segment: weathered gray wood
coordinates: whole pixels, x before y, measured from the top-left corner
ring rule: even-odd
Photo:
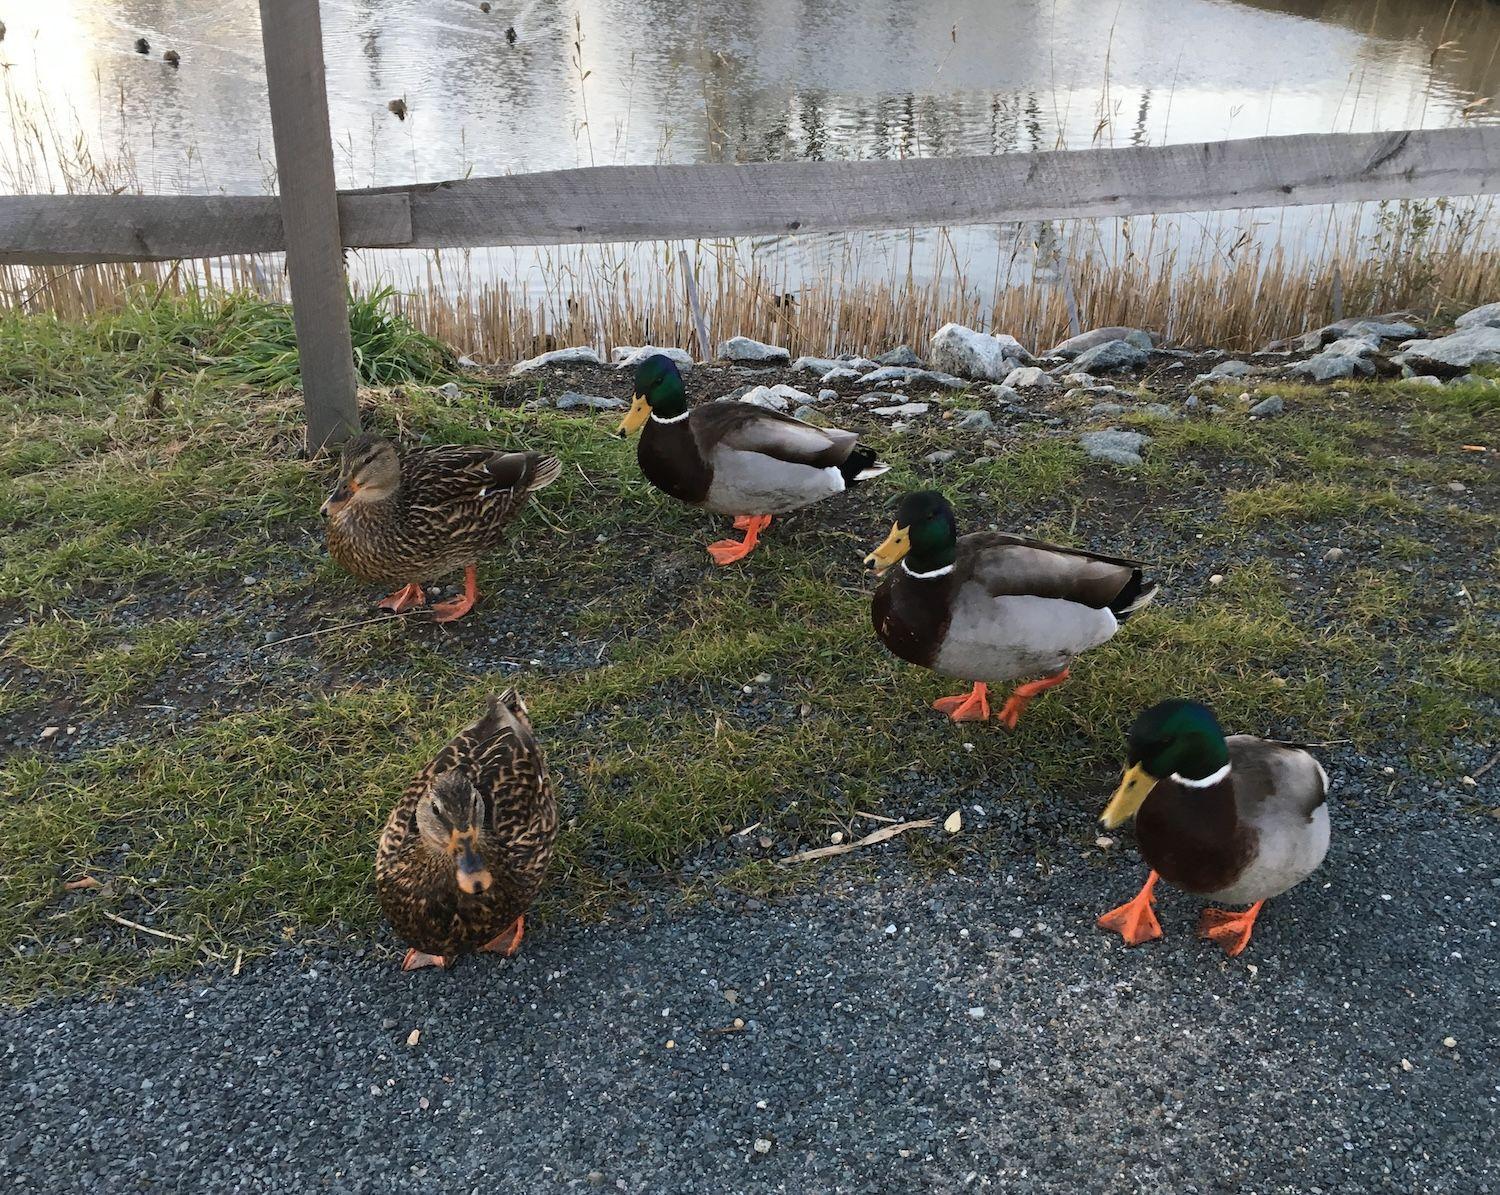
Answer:
[[[358,411],[339,214],[327,101],[318,0],[260,0],[263,42],[278,175],[278,187],[310,452],[340,442],[358,430]]]
[[[0,261],[9,264],[84,264],[89,262],[166,260],[274,252],[285,249],[280,201],[274,196],[39,195],[0,196]],[[409,197],[403,194],[339,196],[339,223],[343,239],[363,247],[401,247],[412,240]]]
[[[1129,215],[1494,193],[1500,190],[1500,126],[1389,133],[1298,135],[1185,145],[898,161],[601,167],[340,193],[338,211],[343,243],[351,247],[451,247],[670,239]],[[0,196],[0,262],[23,264],[162,259],[271,251],[286,247],[270,197]],[[276,2],[277,28],[286,30],[306,0]],[[290,119],[295,133],[312,138],[314,114],[298,111]]]
[[[698,341],[700,359],[709,360],[714,356],[714,349],[708,327],[700,302],[695,278],[685,249],[679,249],[678,259],[681,270]]]
[[[1319,134],[1182,145],[895,161],[601,167],[382,189],[411,195],[415,248],[703,238],[1213,210],[1500,192],[1500,126],[1371,134]]]

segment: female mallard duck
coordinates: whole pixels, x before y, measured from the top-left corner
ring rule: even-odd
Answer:
[[[376,889],[381,906],[396,932],[413,945],[403,960],[403,970],[448,965],[455,956],[479,950],[513,955],[522,941],[526,913],[539,887],[552,853],[558,826],[556,803],[541,749],[534,738],[526,708],[514,689],[491,701],[485,714],[450,741],[407,788],[388,819],[378,847],[375,867]]]
[[[344,446],[340,480],[321,510],[327,521],[326,540],[331,557],[361,580],[403,586],[378,605],[397,614],[427,601],[423,582],[459,568],[465,569],[465,593],[432,608],[437,622],[451,622],[469,611],[477,599],[477,559],[498,544],[503,529],[531,493],[553,483],[562,471],[558,459],[533,452],[505,453],[489,447],[443,446],[414,449],[401,456],[390,441],[366,434],[353,439]]]
[[[896,656],[944,675],[975,682],[969,693],[937,700],[933,706],[957,722],[988,719],[987,683],[1043,674],[1042,679],[1017,687],[997,717],[1012,730],[1032,697],[1067,680],[1073,657],[1112,638],[1121,622],[1153,600],[1158,587],[1147,583],[1138,564],[993,531],[958,536],[954,511],[940,492],[919,490],[902,498],[889,537],[865,558],[865,565],[887,574],[873,596],[872,615],[876,634]]]
[[[1192,701],[1174,700],[1158,704],[1139,716],[1129,733],[1129,767],[1100,820],[1113,829],[1135,815],[1138,847],[1151,872],[1136,898],[1097,919],[1100,926],[1118,932],[1131,947],[1163,936],[1152,906],[1157,879],[1215,902],[1251,905],[1243,913],[1205,907],[1199,923],[1199,935],[1218,944],[1231,958],[1245,950],[1262,904],[1306,879],[1322,863],[1329,845],[1328,776],[1312,755],[1299,748],[1244,735],[1225,737],[1212,711]]]
[[[622,437],[644,426],[638,448],[638,461],[645,476],[656,489],[688,504],[720,514],[734,515],[734,527],[745,532],[743,541],[723,540],[707,546],[715,563],[725,565],[749,555],[774,515],[797,510],[886,472],[890,467],[877,461],[873,450],[859,445],[857,433],[820,428],[752,404],[722,399],[689,409],[682,378],[671,359],[659,354],[648,357],[635,368],[635,400],[618,431]]]

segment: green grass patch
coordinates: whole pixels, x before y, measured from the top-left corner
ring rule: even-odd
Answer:
[[[381,937],[370,874],[378,829],[406,781],[493,690],[517,683],[532,709],[559,784],[565,826],[541,915],[585,917],[615,899],[625,876],[679,879],[683,862],[756,822],[776,854],[874,828],[867,816],[942,816],[961,803],[1029,804],[1047,830],[1022,847],[995,831],[982,850],[1043,852],[1089,828],[1120,761],[1123,729],[1138,710],[1171,695],[1207,699],[1233,729],[1407,753],[1425,765],[1496,732],[1494,611],[1476,578],[1496,563],[1495,520],[1414,479],[1464,458],[1475,491],[1492,483],[1457,445],[1481,441],[1491,410],[1478,393],[1279,387],[1297,406],[1280,419],[1151,420],[1146,468],[1128,473],[1088,461],[1075,435],[1027,423],[997,431],[1000,449],[934,421],[895,435],[873,420],[864,428],[895,469],[889,479],[777,522],[744,564],[715,570],[702,550],[728,526],[652,492],[614,431],[617,419],[520,408],[533,387],[464,379],[456,398],[414,381],[363,395],[370,423],[407,441],[488,443],[554,452],[565,466],[481,570],[481,606],[452,630],[417,618],[370,621],[372,591],[327,561],[316,516],[332,462],[303,460],[284,313],[241,300],[146,302],[79,326],[7,315],[0,334],[0,732],[32,745],[0,759],[0,990],[9,1001],[139,979],[317,934]],[[1147,559],[1167,587],[1158,603],[1077,663],[1071,683],[1035,703],[1018,732],[945,723],[928,704],[963,687],[893,659],[872,635],[861,556],[884,536],[901,489],[936,483],[952,497],[966,531],[996,525]],[[439,377],[444,359],[380,311],[360,335],[385,380]],[[737,892],[778,893],[818,875],[739,855],[716,882]],[[964,866],[976,837],[912,839],[895,848],[914,870]],[[1320,564],[1329,539],[1351,546],[1346,565]],[[61,723],[79,733],[40,740],[41,726]]]

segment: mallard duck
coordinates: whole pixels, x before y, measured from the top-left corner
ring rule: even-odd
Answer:
[[[944,675],[974,682],[971,692],[934,701],[934,707],[956,721],[981,721],[990,716],[986,684],[1040,675],[1041,679],[1017,687],[998,715],[999,720],[1012,730],[1031,699],[1066,680],[1075,656],[1112,638],[1123,621],[1154,599],[1158,588],[1146,581],[1138,563],[997,532],[973,533],[959,537],[952,505],[937,491],[917,491],[901,499],[890,535],[864,561],[885,576],[872,598],[872,618],[878,638],[898,657]]]
[[[151,48],[148,39],[141,37],[135,40],[134,47],[137,53],[144,55],[149,53]]]
[[[1131,947],[1163,936],[1151,904],[1157,879],[1215,902],[1251,905],[1243,912],[1205,907],[1199,923],[1199,935],[1218,944],[1231,958],[1244,951],[1263,903],[1305,880],[1322,862],[1329,847],[1328,777],[1316,759],[1303,749],[1246,735],[1225,736],[1210,709],[1193,701],[1173,700],[1154,705],[1137,719],[1129,733],[1129,765],[1101,820],[1107,828],[1116,828],[1134,815],[1139,849],[1151,872],[1137,897],[1097,919],[1101,927],[1118,932]]]
[[[168,64],[174,68],[180,67],[180,53],[174,49],[167,49],[163,55],[163,60]]]
[[[400,456],[392,442],[367,433],[350,440],[343,449],[340,481],[322,507],[329,553],[340,565],[362,580],[403,586],[378,605],[397,614],[427,601],[422,582],[459,568],[466,570],[464,594],[432,608],[437,622],[451,622],[471,610],[477,598],[477,560],[498,544],[503,529],[531,493],[555,482],[562,468],[557,458],[532,452],[505,453],[489,447],[443,446],[413,449]]]
[[[656,489],[687,504],[734,517],[734,527],[744,532],[743,540],[723,540],[707,546],[714,563],[725,565],[749,555],[774,515],[795,511],[888,471],[889,466],[877,461],[873,450],[858,444],[857,433],[817,427],[756,405],[721,399],[689,409],[683,381],[674,362],[660,353],[646,358],[635,368],[635,398],[618,431],[622,437],[643,428],[636,455],[643,473]]]
[[[526,913],[540,886],[552,853],[558,827],[557,809],[543,754],[534,736],[525,706],[514,689],[492,698],[484,715],[460,732],[408,786],[389,817],[380,840],[375,863],[376,892],[383,910],[398,935],[413,944],[403,960],[403,970],[449,965],[456,956],[478,950],[514,954],[523,939]]]

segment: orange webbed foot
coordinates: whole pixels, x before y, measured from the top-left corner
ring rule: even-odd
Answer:
[[[484,952],[502,953],[507,958],[512,957],[518,952],[524,935],[525,923],[525,915],[518,917],[514,923],[480,948]]]
[[[716,564],[723,566],[744,558],[757,546],[760,533],[769,526],[772,517],[768,515],[741,515],[734,518],[734,527],[745,533],[743,540],[727,540],[717,541],[707,546],[707,551]]]
[[[1162,937],[1162,930],[1154,912],[1154,901],[1153,890],[1158,878],[1157,872],[1152,871],[1136,898],[1100,916],[1097,920],[1098,927],[1119,933],[1127,945],[1133,947]]]
[[[1239,912],[1209,907],[1202,910],[1198,928],[1199,938],[1215,942],[1230,957],[1237,957],[1249,944],[1256,918],[1264,903],[1260,900],[1246,910]]]
[[[932,703],[934,709],[947,715],[953,722],[983,721],[988,719],[991,713],[987,698],[987,684],[977,682],[969,693],[941,698]]]
[[[1061,671],[1051,676],[1021,685],[1010,695],[998,716],[998,720],[1010,730],[1015,730],[1020,717],[1032,700],[1041,693],[1065,682],[1069,677],[1069,669],[1065,666]]]
[[[446,969],[448,965],[443,955],[431,955],[411,947],[407,952],[402,963],[402,971],[409,971],[429,967],[436,967],[440,969]]]
[[[399,615],[409,609],[425,605],[427,599],[423,585],[411,583],[377,603],[377,608]]]
[[[433,606],[434,620],[442,624],[455,621],[471,610],[477,601],[477,569],[474,564],[466,567],[464,589],[462,594]]]

